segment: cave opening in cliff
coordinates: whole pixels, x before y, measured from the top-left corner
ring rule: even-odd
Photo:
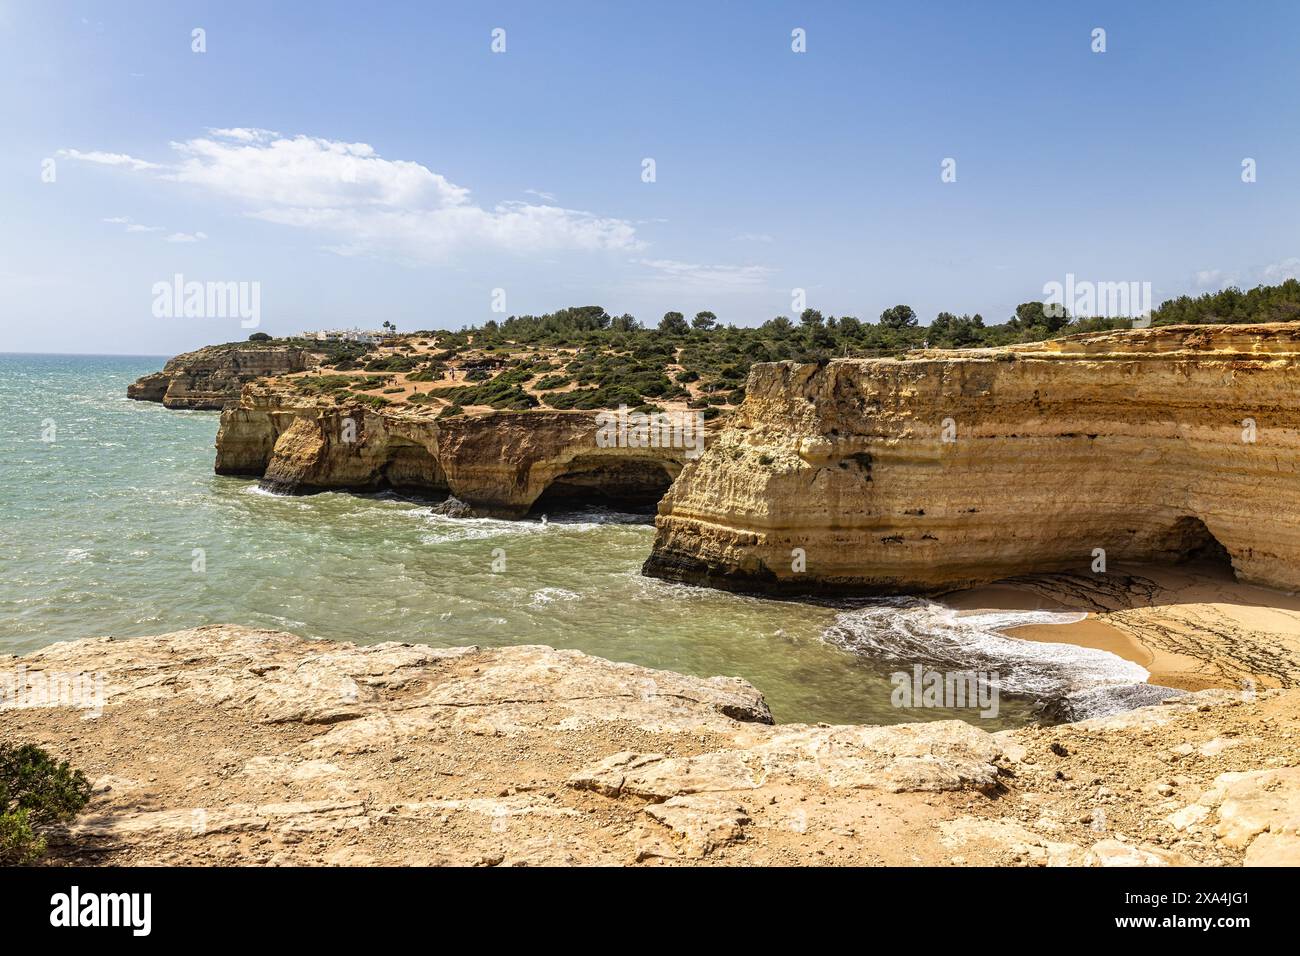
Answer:
[[[649,459],[617,459],[605,456],[574,459],[568,470],[553,480],[535,502],[531,510],[535,513],[570,510],[592,505],[633,512],[651,512],[672,484],[673,476],[662,462]]]
[[[1231,556],[1225,546],[1216,538],[1202,519],[1190,515],[1181,517],[1175,521],[1170,533],[1170,550],[1179,563],[1194,562],[1220,565],[1231,569]]]

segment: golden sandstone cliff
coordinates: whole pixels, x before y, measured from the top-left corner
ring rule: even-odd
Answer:
[[[288,347],[234,345],[208,347],[179,355],[168,361],[161,372],[144,376],[128,387],[127,396],[136,400],[158,402],[171,409],[218,410],[238,400],[244,384],[259,378],[303,371],[312,357],[306,350]]]
[[[1179,326],[1091,334],[1007,348],[913,353],[904,359],[838,360],[819,365],[767,364],[752,368],[743,405],[702,457],[690,463],[661,503],[656,543],[644,569],[649,574],[698,584],[772,592],[907,592],[945,590],[1036,571],[1095,569],[1096,560],[1167,560],[1225,550],[1239,579],[1282,589],[1300,588],[1300,434],[1300,332],[1295,325]]]
[[[273,382],[246,386],[240,404],[223,411],[217,439],[216,473],[261,477],[266,488],[283,493],[304,493],[331,489],[370,490],[389,488],[434,496],[448,494],[468,506],[468,512],[480,516],[521,517],[542,500],[584,504],[608,500],[623,504],[654,504],[687,461],[685,448],[600,446],[598,413],[583,411],[503,411],[439,418],[435,410],[408,405],[375,409],[361,403],[299,395]]]

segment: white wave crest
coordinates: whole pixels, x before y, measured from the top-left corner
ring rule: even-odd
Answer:
[[[1004,691],[1043,698],[1053,697],[1094,686],[1142,683],[1150,675],[1142,666],[1105,651],[1068,644],[1020,640],[1000,632],[1004,629],[1031,624],[1069,624],[1086,618],[1086,613],[1037,611],[1006,611],[961,615],[956,609],[931,601],[914,598],[898,598],[841,613],[821,637],[830,643],[885,662],[920,663],[931,669],[997,671]]]

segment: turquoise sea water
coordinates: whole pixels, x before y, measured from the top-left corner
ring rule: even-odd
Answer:
[[[778,720],[882,723],[956,716],[977,721],[972,711],[894,708],[888,674],[927,661],[1002,669],[1004,685],[1026,692],[1027,698],[1003,696],[998,719],[978,721],[988,728],[1025,722],[1031,701],[1082,683],[1136,678],[1115,657],[1056,645],[1034,645],[1001,637],[996,626],[1045,619],[1040,611],[994,620],[963,618],[932,602],[907,601],[837,606],[767,600],[659,582],[638,574],[654,535],[648,517],[595,511],[514,522],[432,516],[428,504],[389,496],[334,494],[289,499],[258,492],[255,482],[212,474],[217,412],[176,412],[124,398],[127,383],[162,366],[162,358],[0,355],[0,652],[24,652],[55,641],[102,635],[142,636],[216,622],[284,629],[305,636],[369,643],[392,640],[447,646],[540,643],[691,674],[744,676],[764,692]]]

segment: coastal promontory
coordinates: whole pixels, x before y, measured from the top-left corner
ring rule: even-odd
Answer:
[[[932,593],[1035,572],[1105,573],[1108,562],[1218,559],[1243,581],[1291,591],[1300,586],[1300,397],[1296,389],[1300,336],[1294,323],[1257,325],[1173,326],[1086,334],[995,349],[922,350],[894,358],[757,365],[750,371],[745,401],[701,458],[688,464],[659,507],[657,539],[644,569],[648,574],[683,582],[771,593]]]

